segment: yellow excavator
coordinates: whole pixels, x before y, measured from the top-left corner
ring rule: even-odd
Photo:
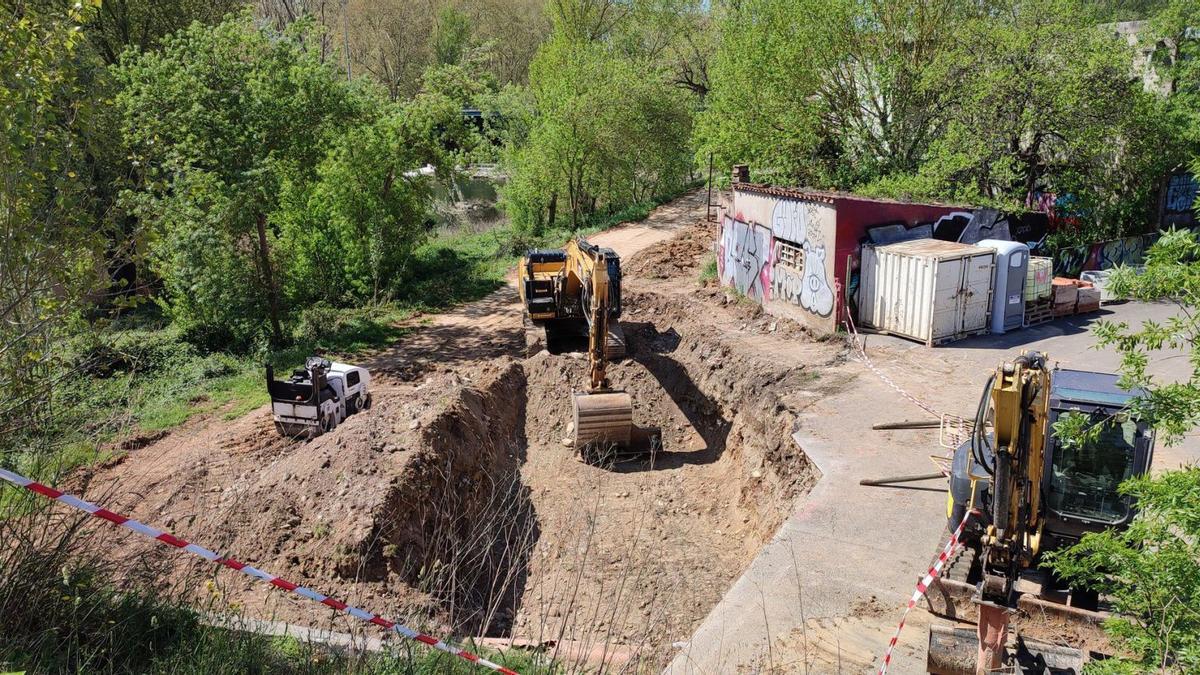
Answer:
[[[624,340],[617,321],[621,311],[621,276],[619,256],[612,249],[599,247],[577,237],[561,249],[536,249],[528,251],[521,261],[518,270],[518,288],[527,318],[534,327],[545,331],[546,345],[552,346],[571,336],[586,337],[589,368],[589,390],[573,394],[572,444],[585,460],[604,447],[622,448],[629,446],[633,429],[631,395],[611,387],[607,374],[609,360],[624,355]]]
[[[926,670],[944,675],[993,672],[1002,667],[1009,621],[1025,593],[1035,593],[1040,606],[1069,617],[1079,605],[1095,602],[1086,591],[1056,588],[1057,582],[1039,570],[1040,554],[1076,543],[1086,532],[1128,527],[1137,505],[1117,490],[1122,481],[1149,471],[1154,445],[1153,429],[1128,415],[1129,403],[1141,393],[1120,388],[1117,375],[1048,367],[1045,353],[1028,351],[998,367],[985,386],[977,411],[970,439],[957,448],[951,467],[947,509],[949,531],[955,531],[966,517],[963,540],[967,555],[956,563],[963,583],[975,586],[971,601],[980,616],[973,636],[947,629],[931,630]],[[1081,443],[1066,443],[1055,437],[1053,425],[1063,417],[1083,414],[1098,431]],[[1062,658],[1061,666],[1073,669],[1078,655],[1067,649],[1038,656],[1044,660]],[[974,650],[974,670],[962,666],[971,660],[962,648]],[[952,585],[957,574],[947,571]]]

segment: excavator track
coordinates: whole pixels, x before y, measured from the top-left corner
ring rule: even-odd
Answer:
[[[586,457],[589,449],[595,449],[601,446],[629,446],[633,429],[632,410],[632,398],[628,393],[617,391],[608,391],[595,393],[577,393],[573,396],[574,448]]]

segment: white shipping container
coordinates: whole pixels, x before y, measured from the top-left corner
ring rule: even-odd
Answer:
[[[918,340],[930,346],[988,332],[995,254],[993,249],[933,239],[922,239],[875,247],[862,247],[858,301],[860,324],[868,328]]]

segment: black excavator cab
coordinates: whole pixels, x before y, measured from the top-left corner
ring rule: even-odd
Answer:
[[[1051,430],[1046,443],[1045,470],[1042,485],[1045,507],[1042,550],[1052,550],[1073,544],[1086,533],[1127,526],[1135,513],[1131,500],[1117,491],[1123,480],[1148,473],[1153,456],[1154,432],[1146,423],[1133,419],[1127,411],[1129,402],[1141,394],[1118,387],[1118,375],[1067,369],[1054,369],[1051,376],[1050,417]],[[986,466],[970,462],[972,440],[957,447],[954,455],[950,480],[949,529],[955,531],[972,502],[969,469],[977,473],[978,490],[972,501],[983,513],[968,526],[967,539],[977,538],[988,525],[987,493],[989,484]],[[1053,424],[1065,415],[1085,415],[1103,428],[1096,438],[1076,448],[1060,444],[1053,434]],[[995,463],[991,448],[986,446],[980,450],[985,464]]]

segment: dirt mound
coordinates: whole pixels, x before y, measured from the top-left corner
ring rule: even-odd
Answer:
[[[514,361],[504,359],[478,368],[472,381],[453,373],[436,373],[417,386],[379,386],[371,411],[348,418],[333,432],[309,442],[290,441],[275,434],[268,409],[263,409],[206,438],[173,437],[133,452],[124,463],[95,472],[88,493],[110,495],[132,515],[296,581],[370,605],[375,611],[422,615],[438,623],[474,631],[482,627],[500,596],[479,590],[518,562],[494,551],[497,524],[483,516],[502,505],[519,519],[528,511],[515,474],[523,452],[523,371]],[[248,580],[228,578],[239,589],[236,596],[251,595],[250,607],[270,605],[272,613],[311,624],[313,608],[267,601],[266,593]],[[136,553],[163,554],[131,539],[127,543]],[[191,568],[188,560],[179,559],[181,574]]]
[[[696,279],[706,257],[713,254],[717,225],[701,218],[696,219],[683,229],[673,238],[639,251],[622,263],[622,270],[625,275],[641,279]]]

